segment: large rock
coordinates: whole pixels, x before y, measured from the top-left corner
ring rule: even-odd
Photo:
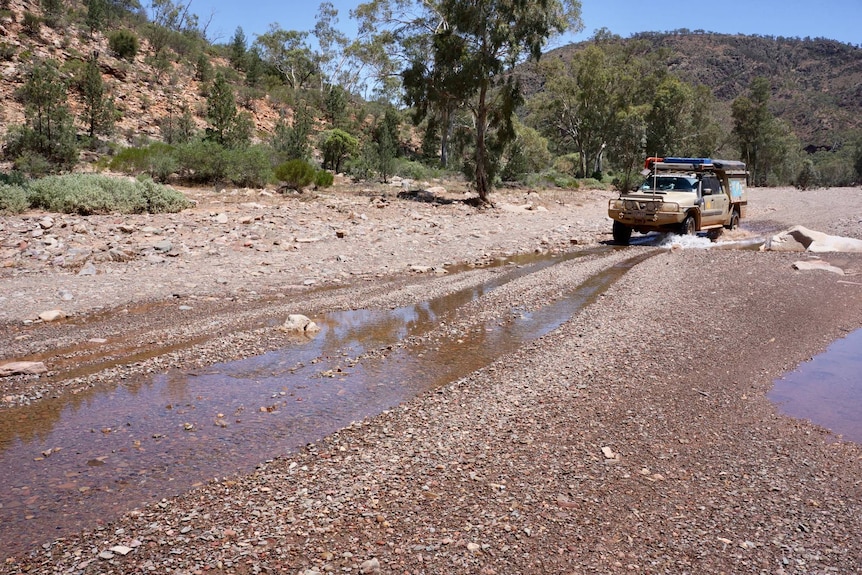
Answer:
[[[10,362],[0,365],[0,377],[5,377],[15,375],[28,375],[39,374],[47,372],[47,368],[43,362],[18,361],[16,362]]]
[[[48,310],[40,313],[38,317],[44,322],[50,322],[59,320],[67,317],[66,312],[60,309],[55,309],[51,310]]]
[[[813,261],[797,261],[791,266],[795,269],[800,271],[819,270],[826,271],[840,275],[846,275],[843,269],[832,265],[821,260],[815,260]]]
[[[285,322],[280,328],[283,331],[308,335],[313,335],[320,331],[320,327],[306,316],[299,314],[290,314]]]
[[[838,236],[833,236],[808,229],[802,226],[795,226],[768,239],[762,249],[772,251],[807,252],[821,253],[828,252],[845,252],[862,253],[862,240]]]

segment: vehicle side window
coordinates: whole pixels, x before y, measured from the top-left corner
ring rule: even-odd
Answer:
[[[720,182],[717,177],[711,176],[707,176],[703,178],[702,189],[710,188],[712,194],[717,194],[722,193],[722,188]]]

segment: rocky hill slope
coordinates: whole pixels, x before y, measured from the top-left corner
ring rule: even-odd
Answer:
[[[805,39],[776,37],[733,35],[683,31],[675,33],[642,33],[622,42],[645,40],[656,50],[664,48],[671,52],[669,63],[670,71],[689,83],[708,86],[722,105],[728,107],[734,99],[746,93],[753,79],[760,76],[769,79],[773,87],[770,108],[776,116],[788,122],[804,145],[831,146],[845,134],[862,128],[862,48],[823,38]],[[567,59],[584,44],[570,44],[548,54]]]
[[[670,69],[686,81],[710,86],[729,118],[729,102],[746,91],[752,79],[759,76],[767,77],[773,85],[771,106],[774,114],[789,123],[804,145],[831,146],[862,127],[862,48],[822,38],[804,39],[733,35],[680,31],[671,33],[643,33],[622,42],[645,40],[657,50],[663,48],[671,50]],[[189,57],[171,53],[167,69],[156,67],[153,47],[141,36],[141,50],[133,61],[120,60],[110,53],[106,36],[98,32],[91,35],[84,25],[82,15],[86,10],[81,2],[70,2],[59,26],[41,25],[37,34],[27,33],[24,14],[44,15],[40,2],[32,0],[4,0],[0,18],[0,95],[4,103],[0,112],[0,138],[12,126],[24,122],[24,105],[15,96],[16,90],[24,84],[28,67],[35,59],[55,59],[70,77],[75,61],[82,61],[97,51],[105,83],[121,114],[114,140],[126,144],[145,138],[160,138],[159,119],[180,114],[184,106],[191,110],[199,127],[205,127],[202,86],[195,76],[195,68]],[[259,137],[270,133],[278,116],[277,105],[267,97],[241,97],[239,102],[252,115]],[[571,43],[548,54],[566,59],[584,45]],[[211,45],[207,52],[216,68],[230,66]],[[535,77],[524,82],[530,92],[541,89],[541,80]],[[77,109],[77,95],[70,89],[71,107]]]

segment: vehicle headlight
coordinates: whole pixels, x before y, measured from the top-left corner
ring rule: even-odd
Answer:
[[[611,208],[615,210],[623,210],[625,206],[625,204],[623,200],[617,199],[611,201]]]
[[[662,203],[660,211],[665,212],[679,212],[679,204],[675,203],[670,203],[666,202]]]

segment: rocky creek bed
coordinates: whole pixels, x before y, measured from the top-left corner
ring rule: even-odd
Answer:
[[[640,263],[562,327],[456,382],[346,428],[298,451],[262,463],[253,474],[225,474],[179,496],[168,497],[76,534],[7,557],[3,573],[611,573],[853,573],[862,562],[862,450],[811,423],[785,417],[765,398],[774,380],[862,325],[862,254],[817,254],[844,273],[797,271],[792,264],[812,254],[666,248]],[[484,281],[495,258],[520,252],[588,250],[609,241],[608,192],[501,195],[494,210],[480,210],[458,203],[425,203],[399,199],[389,192],[337,191],[312,201],[243,190],[227,193],[196,192],[197,207],[176,215],[80,217],[32,214],[0,219],[3,360],[40,357],[49,370],[45,375],[2,378],[0,416],[19,406],[149,370],[205,365],[290,344],[288,337],[274,328],[290,313],[404,305]],[[748,219],[728,239],[744,239],[799,224],[825,233],[862,238],[862,192],[857,189],[801,191],[752,190]],[[459,318],[460,328],[556,297],[598,270],[653,247],[634,246],[564,263],[493,292]],[[58,308],[69,318],[45,323],[38,314]]]

